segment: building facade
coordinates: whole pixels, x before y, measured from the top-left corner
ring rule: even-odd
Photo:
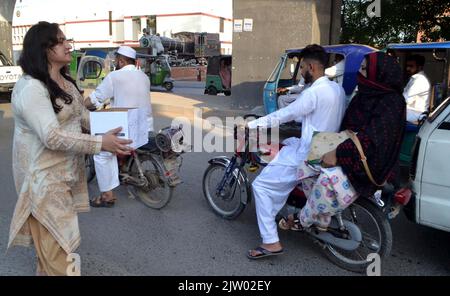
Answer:
[[[174,34],[180,32],[198,32],[219,33],[221,44],[221,52],[225,54],[231,54],[232,46],[232,0],[210,0],[206,1],[198,0],[130,0],[126,1],[116,0],[93,1],[89,0],[17,0],[15,5],[12,26],[12,39],[15,58],[20,53],[24,36],[27,31],[31,26],[39,21],[44,20],[58,23],[67,37],[73,39],[73,44],[76,49],[93,47],[94,48],[117,47],[121,45],[138,46],[143,29],[147,28],[154,34],[158,33],[162,36],[170,37]]]
[[[232,91],[232,107],[250,108],[262,105],[263,86],[277,64],[282,53],[288,48],[301,48],[312,43],[324,45],[339,43],[342,0],[233,0],[233,16],[235,21],[248,19],[252,20],[252,27],[233,30]]]

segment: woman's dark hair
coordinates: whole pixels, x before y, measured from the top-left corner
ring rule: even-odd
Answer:
[[[25,36],[23,44],[23,49],[19,61],[19,63],[24,73],[29,75],[39,80],[47,87],[55,114],[62,110],[62,107],[56,103],[56,99],[59,98],[63,100],[65,104],[71,104],[73,100],[72,96],[59,87],[55,81],[51,79],[48,67],[48,63],[47,55],[48,49],[52,48],[58,44],[58,40],[57,35],[59,31],[59,27],[57,23],[40,22],[37,24],[32,26],[28,31]],[[79,90],[75,82],[67,73],[67,66],[63,67],[60,72],[63,77],[74,84],[78,91]]]

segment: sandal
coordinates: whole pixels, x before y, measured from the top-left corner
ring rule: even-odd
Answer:
[[[92,200],[89,201],[91,207],[105,207],[109,208],[114,206],[115,204],[116,198],[111,199],[113,200],[106,201],[103,199],[101,195],[99,196],[98,196]]]
[[[322,232],[326,232],[328,231],[328,227],[324,227],[319,225],[314,225],[314,228],[319,231]]]
[[[289,217],[290,216],[281,218],[278,224],[279,228],[284,230],[301,231],[304,229],[300,223],[300,220],[298,219],[297,214],[294,214],[293,216],[293,220],[289,219]]]
[[[284,250],[282,249],[278,251],[270,251],[262,247],[258,247],[253,250],[249,250],[247,254],[247,258],[252,259],[252,260],[266,257],[271,256],[280,255],[284,253]],[[260,253],[256,255],[252,255],[252,251],[257,251]]]

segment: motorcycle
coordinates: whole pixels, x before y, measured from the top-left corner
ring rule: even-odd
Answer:
[[[166,127],[159,131],[155,136],[151,135],[147,144],[133,151],[131,155],[126,157],[118,157],[119,167],[119,180],[122,185],[131,185],[134,190],[129,192],[135,197],[137,196],[146,206],[155,209],[160,209],[167,205],[173,196],[174,188],[182,182],[178,173],[182,165],[183,143],[183,138],[182,125],[175,127]],[[90,182],[95,178],[95,170],[93,156],[90,155],[85,158],[87,181]]]
[[[359,198],[345,210],[335,215],[326,231],[311,227],[301,232],[306,234],[316,242],[327,258],[335,264],[347,270],[357,272],[365,272],[371,262],[368,260],[369,254],[378,254],[381,259],[389,256],[392,246],[392,232],[386,212],[386,205],[380,196],[376,195],[368,198],[363,197]],[[206,199],[213,212],[223,218],[231,220],[237,218],[251,201],[252,193],[246,171],[256,172],[259,166],[263,166],[267,164],[264,157],[272,153],[271,151],[250,152],[250,136],[249,129],[245,128],[244,142],[245,148],[243,152],[236,151],[232,157],[221,156],[211,159],[203,177],[203,191]],[[286,206],[281,210],[277,217],[277,222],[283,217],[287,217],[288,213],[293,213],[292,209],[298,210],[306,204],[306,197],[299,186],[291,193]],[[237,140],[237,126],[234,126],[234,139]],[[258,133],[256,134],[258,146],[259,146]]]

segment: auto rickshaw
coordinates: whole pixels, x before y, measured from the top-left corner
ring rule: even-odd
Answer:
[[[300,70],[300,63],[302,48],[297,49],[288,49],[282,54],[278,63],[275,67],[264,86],[263,93],[263,106],[254,109],[254,113],[258,115],[265,115],[279,110],[278,101],[279,94],[276,90],[281,87],[289,87],[298,84],[301,77]],[[345,60],[345,70],[342,81],[342,85],[345,91],[348,102],[353,94],[357,84],[357,75],[362,61],[365,55],[377,49],[365,45],[351,44],[346,45],[335,45],[323,46],[329,55],[329,60],[333,61],[337,55],[343,56]],[[293,136],[300,136],[300,123],[294,122],[290,122],[280,126],[280,133]]]
[[[218,56],[213,56],[208,59],[208,63],[206,77],[205,87],[204,94],[215,95],[219,93],[223,93],[227,96],[231,96],[231,71],[232,57],[229,55],[222,55]]]
[[[113,71],[115,67],[114,63],[115,57],[115,50],[109,49],[100,49],[96,50],[88,50],[80,52],[72,52],[72,61],[70,65],[70,72],[80,88],[95,88],[109,72]],[[146,73],[150,80],[152,86],[162,86],[168,91],[172,90],[174,85],[171,76],[171,69],[169,64],[167,55],[154,56],[137,52],[138,66]]]
[[[417,125],[407,123],[406,131],[400,154],[400,163],[406,174],[406,181],[404,172],[401,186],[412,194],[403,204],[395,198],[397,205],[402,205],[407,218],[414,223],[445,231],[450,232],[450,218],[448,214],[450,210],[450,167],[447,162],[450,158],[450,99],[449,95],[450,77],[450,42],[435,42],[431,43],[390,44],[383,50],[396,57],[404,69],[408,55],[418,54],[425,57],[425,65],[423,70],[431,85],[429,101],[429,109],[424,112],[425,118]],[[396,187],[394,191],[399,192]]]
[[[424,116],[434,111],[448,95],[448,91],[450,82],[449,70],[450,48],[450,42],[435,42],[431,43],[394,44],[390,44],[383,50],[397,58],[402,68],[405,69],[406,65],[406,59],[409,55],[418,54],[425,57],[425,61],[424,71],[431,84],[430,95],[430,109],[425,111]],[[400,154],[400,161],[403,166],[409,167],[412,159],[412,148],[421,124],[414,124],[408,123]],[[404,81],[407,82],[406,72],[405,74]]]
[[[280,57],[280,60],[264,85],[263,96],[264,110],[266,115],[278,110],[278,97],[277,88],[296,85],[300,79],[300,60],[302,48],[298,49],[287,49],[284,54]],[[347,96],[351,96],[357,84],[357,73],[360,67],[362,61],[365,55],[376,50],[377,49],[365,45],[349,44],[347,45],[337,45],[323,46],[329,55],[331,60],[336,54],[344,56],[345,60],[345,70],[342,85]]]
[[[97,87],[108,73],[114,70],[114,66],[112,52],[108,52],[107,50],[93,49],[95,50],[77,51],[72,51],[72,59],[69,68],[71,77],[75,80],[80,89]]]
[[[149,78],[152,86],[160,86],[164,87],[167,91],[171,91],[174,86],[174,81],[171,77],[171,68],[169,62],[168,55],[161,55],[155,56],[144,54],[138,52],[137,55],[141,69],[143,69]]]

